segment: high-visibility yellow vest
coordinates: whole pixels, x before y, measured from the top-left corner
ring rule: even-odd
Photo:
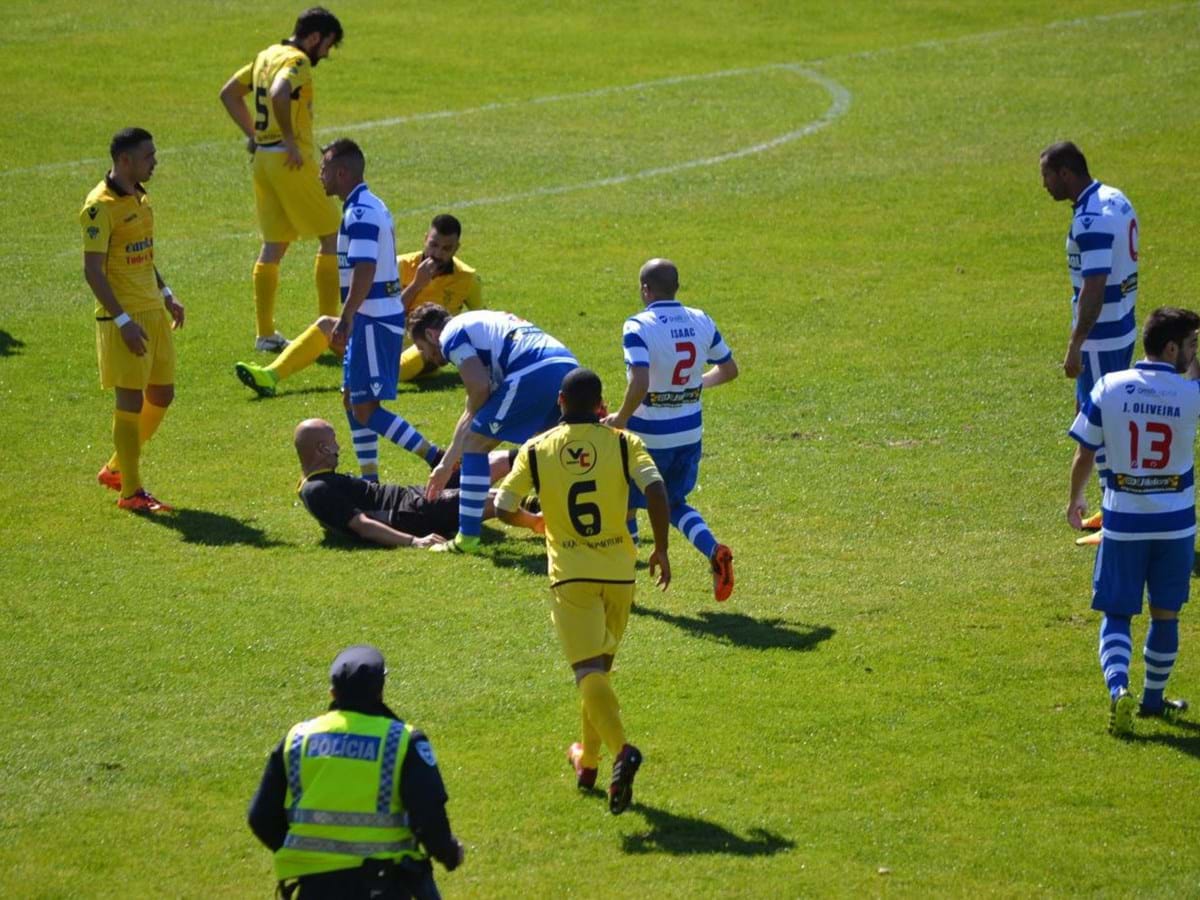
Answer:
[[[275,854],[276,873],[279,880],[360,866],[365,859],[425,859],[425,854],[417,846],[400,799],[400,776],[412,729],[410,725],[385,717],[335,710],[291,727],[284,743],[284,762],[288,785],[286,798],[289,827],[284,844]]]

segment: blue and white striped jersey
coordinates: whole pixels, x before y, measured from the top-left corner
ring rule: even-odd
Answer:
[[[1135,341],[1137,330],[1135,314],[1138,273],[1138,228],[1135,210],[1119,189],[1093,181],[1077,199],[1066,243],[1067,262],[1073,290],[1072,309],[1072,328],[1077,320],[1079,295],[1084,277],[1100,274],[1107,275],[1102,312],[1082,347],[1083,351],[1106,351],[1123,349]]]
[[[373,285],[357,313],[375,318],[401,316],[400,327],[403,328],[404,307],[400,297],[401,290],[396,260],[393,219],[385,204],[363,184],[357,186],[346,198],[337,240],[337,248],[341,297],[344,304],[349,292],[352,270],[360,262],[375,262],[376,267]]]
[[[559,341],[527,321],[509,313],[495,310],[476,310],[463,313],[450,319],[441,332],[440,344],[443,355],[456,366],[471,356],[478,357],[488,370],[493,389],[499,386],[508,376],[528,373],[549,364],[575,360],[573,354]]]
[[[1089,450],[1105,449],[1108,463],[1102,500],[1104,537],[1117,540],[1181,539],[1195,534],[1194,449],[1200,406],[1200,383],[1180,376],[1171,364],[1141,361],[1131,369],[1102,376],[1078,414],[1068,434]]]
[[[628,422],[628,429],[640,436],[649,450],[687,446],[700,441],[702,433],[701,402],[702,379],[704,363],[723,363],[731,358],[732,354],[711,318],[701,310],[684,306],[676,300],[659,300],[625,320],[623,331],[624,360],[628,368],[645,367],[649,368],[649,386],[647,394]]]

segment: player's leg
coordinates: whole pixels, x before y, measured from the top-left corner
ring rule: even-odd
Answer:
[[[635,588],[633,584],[603,584],[602,595],[604,599],[606,632],[605,651],[602,657],[607,679],[611,679],[611,671],[615,655],[626,628],[633,601]],[[608,794],[610,812],[620,815],[632,802],[632,788],[634,779],[643,762],[642,754],[637,747],[625,741],[614,757]]]
[[[378,434],[369,428],[359,423],[350,406],[348,391],[343,390],[343,401],[348,424],[350,429],[352,445],[361,475],[364,479],[373,482],[378,482]]]
[[[321,316],[294,340],[290,342],[273,362],[266,366],[261,366],[254,363],[241,362],[235,363],[235,372],[241,382],[263,397],[274,396],[278,383],[313,364],[329,347],[329,340],[337,321],[335,317]]]
[[[1161,717],[1173,719],[1189,707],[1186,701],[1165,698],[1164,691],[1178,654],[1179,638],[1178,613],[1188,598],[1192,565],[1194,558],[1194,545],[1191,537],[1177,540],[1153,542],[1149,582],[1149,607],[1151,619],[1144,650],[1145,686],[1138,714],[1143,717]]]
[[[731,594],[734,586],[733,555],[729,547],[718,541],[700,512],[688,503],[686,498],[695,487],[702,450],[700,442],[688,446],[653,452],[652,456],[659,466],[668,490],[671,522],[708,561],[712,572],[714,596],[719,601],[725,601]]]
[[[411,382],[425,375],[438,371],[438,367],[426,362],[415,345],[404,348],[400,360],[400,372],[399,379],[401,383]]]
[[[169,318],[165,312],[157,311],[137,314],[135,318],[147,334],[147,355],[139,360],[138,368],[145,368],[148,384],[144,390],[138,421],[139,445],[144,446],[155,433],[174,397],[175,352]],[[120,462],[115,452],[97,477],[100,482],[113,489],[120,491],[122,486]]]
[[[1104,538],[1098,551],[1094,567],[1092,608],[1104,614],[1100,627],[1099,654],[1101,668],[1110,699],[1109,716],[1109,732],[1117,736],[1128,735],[1132,730],[1132,721],[1137,704],[1128,690],[1130,662],[1132,655],[1131,618],[1141,612],[1143,593],[1148,573],[1149,541],[1117,541]]]
[[[320,181],[318,163],[314,160],[306,158],[301,169],[285,169],[278,176],[280,202],[290,223],[300,238],[315,237],[319,239],[319,249],[314,261],[314,279],[318,300],[318,314],[322,316],[338,316],[341,301],[337,254],[337,235],[341,218],[341,209],[334,199],[326,195]]]
[[[254,155],[253,168],[256,214],[263,243],[252,273],[252,280],[256,322],[255,350],[278,351],[287,345],[286,338],[275,328],[274,313],[279,282],[280,263],[296,233],[288,219],[282,202],[280,181],[284,167],[284,154],[271,152],[259,152]]]
[[[444,546],[452,548],[451,552],[475,552],[479,548],[483,520],[491,479],[491,467],[489,461],[489,452],[500,442],[494,438],[469,429],[464,439],[459,488],[459,529],[454,541]],[[476,427],[473,421],[471,428]]]
[[[318,299],[319,316],[338,316],[341,302],[337,253],[337,233],[335,229],[333,232],[319,236],[319,249],[314,262],[314,278]]]
[[[386,319],[355,315],[344,361],[344,386],[348,392],[351,410],[357,423],[423,459],[432,466],[440,451],[401,416],[383,407],[380,401],[397,398],[398,361],[403,328],[401,316]]]

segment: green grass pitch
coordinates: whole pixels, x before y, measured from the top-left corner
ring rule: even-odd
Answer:
[[[300,3],[8,1],[0,57],[0,91],[9,129],[0,171],[0,400],[3,404],[0,651],[5,669],[0,734],[0,894],[9,897],[268,896],[272,865],[243,822],[265,755],[291,723],[321,710],[328,662],[346,643],[377,642],[390,660],[389,701],[432,737],[451,794],[450,817],[469,850],[464,868],[438,878],[447,897],[927,895],[1200,895],[1200,726],[1143,725],[1128,743],[1109,738],[1088,598],[1092,551],[1076,548],[1064,520],[1073,389],[1059,370],[1070,314],[1062,244],[1070,212],[1043,193],[1037,152],[1053,139],[1076,139],[1098,177],[1124,188],[1140,212],[1142,316],[1158,304],[1200,305],[1196,236],[1200,6],[1151,0],[977,3],[768,2],[334,3],[348,38],[315,75],[318,137],[354,136],[368,154],[368,181],[394,210],[401,249],[415,249],[432,213],[450,209],[465,221],[462,256],[482,272],[488,305],[521,313],[567,342],[620,396],[620,322],[637,307],[636,269],[650,255],[672,256],[683,272],[682,298],[711,312],[735,351],[744,375],[706,397],[706,455],[695,502],[736,555],[738,588],[727,606],[713,603],[703,560],[676,535],[671,547],[677,582],[663,595],[644,581],[614,679],[629,734],[647,755],[632,809],[619,819],[576,792],[562,753],[576,733],[576,699],[545,614],[541,544],[493,525],[480,559],[329,548],[297,502],[290,430],[304,416],[330,417],[347,445],[333,366],[316,365],[261,402],[235,380],[233,362],[254,356],[249,271],[257,249],[246,155],[216,96],[223,81],[265,44],[286,35]],[[182,511],[172,519],[127,516],[92,479],[109,452],[111,397],[99,392],[76,212],[103,172],[110,133],[130,123],[151,129],[162,152],[154,180],[157,261],[190,316],[178,339],[178,399],[144,457],[146,484]],[[285,262],[278,321],[295,335],[314,314],[311,243],[294,246]],[[449,380],[429,390],[404,389],[397,407],[434,438],[447,440],[462,401]],[[1200,631],[1186,608],[1171,694],[1200,699]],[[385,445],[381,469],[389,481],[423,480],[416,460]]]

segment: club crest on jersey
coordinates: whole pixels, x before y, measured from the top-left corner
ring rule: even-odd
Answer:
[[[371,382],[370,386],[372,391],[374,395],[378,396],[380,393],[383,385],[379,382]]]
[[[1092,218],[1083,218],[1082,221],[1085,230],[1090,228],[1092,222]]]
[[[93,205],[87,209],[87,214],[90,219],[94,220],[98,213],[98,208]]]
[[[1125,385],[1125,390],[1127,394],[1133,394],[1135,390],[1135,385],[1131,383]]]
[[[95,226],[89,226],[86,230],[88,237],[94,240],[98,236],[99,232],[99,228]]]
[[[574,474],[586,474],[594,468],[597,460],[597,455],[595,447],[591,442],[578,440],[567,443],[560,452],[559,458],[563,467]]]

